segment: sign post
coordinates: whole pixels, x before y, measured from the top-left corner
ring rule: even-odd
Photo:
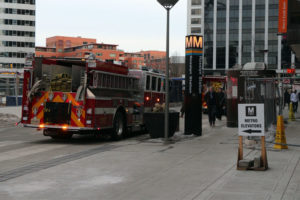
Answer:
[[[185,134],[192,134],[202,136],[202,72],[203,36],[195,35],[187,35],[186,38],[186,55],[185,60],[186,58],[185,81],[185,96],[184,100],[185,116]]]
[[[239,145],[238,154],[237,169],[240,170],[265,170],[268,168],[267,155],[265,145],[265,131],[264,108],[264,104],[238,104],[238,123]],[[255,167],[253,166],[246,166],[248,167],[243,166],[243,167],[239,166],[240,161],[243,160],[243,137],[246,136],[260,136],[261,138],[261,150],[260,165]]]

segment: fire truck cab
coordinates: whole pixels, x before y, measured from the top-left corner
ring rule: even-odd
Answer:
[[[156,85],[151,85],[151,91],[147,86],[148,82],[144,84],[143,81],[148,81],[147,75],[138,76],[144,72],[129,72],[127,67],[110,63],[101,62],[90,56],[87,60],[69,59],[27,58],[23,86],[22,118],[21,122],[26,127],[30,127],[42,129],[45,136],[50,136],[53,138],[70,138],[73,134],[96,133],[100,133],[100,130],[107,129],[111,129],[111,134],[114,139],[120,139],[125,136],[128,129],[138,126],[143,127],[143,111],[152,106],[155,100],[160,102],[164,100],[163,92],[160,85],[163,78],[157,78],[155,82],[151,75],[151,83]],[[155,96],[152,91],[160,94]]]

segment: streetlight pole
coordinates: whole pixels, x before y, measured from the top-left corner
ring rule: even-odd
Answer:
[[[166,9],[167,13],[167,21],[166,40],[166,70],[165,91],[166,89],[165,98],[165,119],[164,136],[165,142],[166,144],[168,140],[169,124],[169,17],[171,8],[179,1],[177,0],[156,0]]]

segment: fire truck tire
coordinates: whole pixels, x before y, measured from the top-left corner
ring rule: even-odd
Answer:
[[[113,129],[111,135],[113,140],[119,140],[125,137],[126,131],[126,123],[124,114],[122,112],[118,111],[115,116],[114,118],[113,125]]]

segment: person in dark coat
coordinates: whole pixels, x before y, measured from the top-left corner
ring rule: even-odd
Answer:
[[[289,109],[290,99],[290,92],[289,94],[288,90],[285,90],[284,97],[284,108],[286,104],[288,105],[288,109]]]
[[[216,117],[220,120],[222,119],[222,115],[226,114],[224,112],[226,104],[226,97],[224,92],[222,88],[219,88],[217,94],[217,110]]]
[[[207,104],[208,114],[209,118],[209,122],[211,127],[215,126],[216,115],[217,109],[217,95],[215,91],[214,92],[212,87],[210,87],[208,92],[207,92],[205,96],[205,100]]]

